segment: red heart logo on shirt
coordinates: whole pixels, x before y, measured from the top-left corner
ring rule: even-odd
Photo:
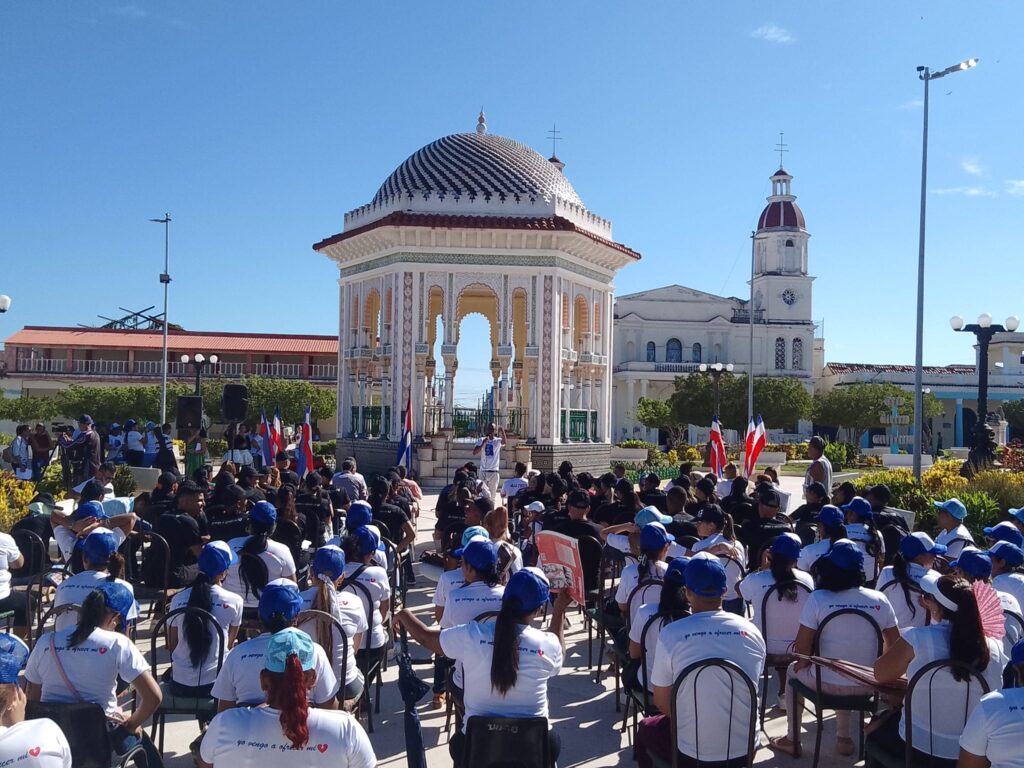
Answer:
[[[544,657],[544,653],[543,650],[538,650],[538,656]]]
[[[228,609],[230,608],[229,604],[223,603],[222,602],[222,606],[224,609]]]
[[[103,647],[99,649],[99,653],[102,655],[106,653],[108,650],[108,648],[104,647]]]
[[[739,633],[741,637],[747,637],[748,635],[749,634],[745,631],[740,631],[740,633]]]
[[[321,754],[326,752],[328,749],[329,745],[325,743],[321,743],[316,745],[316,748]]]
[[[28,753],[30,756],[35,757],[39,756],[40,752],[41,752],[41,748],[37,746],[29,750]]]

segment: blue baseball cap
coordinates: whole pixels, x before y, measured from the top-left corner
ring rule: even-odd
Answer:
[[[700,552],[693,556],[685,566],[684,577],[686,588],[697,595],[705,597],[720,597],[725,594],[727,587],[727,574],[724,566],[719,558],[706,552]]]
[[[288,658],[293,655],[297,657],[303,671],[313,670],[315,659],[314,642],[308,634],[296,628],[288,628],[272,635],[268,643],[263,668],[270,672],[279,673],[285,672]]]
[[[206,544],[201,551],[197,559],[197,563],[200,570],[209,577],[214,577],[228,570],[228,568],[238,562],[239,558],[235,551],[224,541],[214,541]]]
[[[334,545],[328,545],[318,548],[311,563],[314,574],[318,576],[323,575],[329,577],[332,581],[338,579],[344,572],[346,564],[346,558],[343,550]]]
[[[948,513],[954,518],[958,520],[963,520],[967,515],[967,510],[964,504],[958,498],[953,498],[942,502],[934,501],[933,506]]]
[[[266,623],[270,621],[274,615],[280,615],[290,622],[301,611],[303,600],[296,584],[292,582],[280,583],[285,580],[277,580],[268,584],[263,590],[259,598],[258,611],[261,620]]]
[[[80,505],[72,512],[71,519],[76,520],[80,520],[92,517],[99,519],[107,519],[109,516],[105,511],[101,503],[97,501],[89,501]]]
[[[779,556],[789,561],[794,561],[799,558],[802,547],[802,540],[794,533],[785,532],[778,535],[771,544],[770,551],[773,556]]]
[[[128,427],[133,427],[137,424],[137,420],[133,419],[135,418],[131,418],[127,420],[126,419],[125,426]]]
[[[105,564],[113,553],[117,551],[118,543],[112,531],[103,529],[91,532],[84,540],[82,544],[82,552],[85,560],[93,564]]]
[[[461,545],[463,548],[469,544],[474,538],[482,538],[489,539],[490,535],[487,529],[481,526],[470,526],[463,532],[461,540]]]
[[[550,591],[550,585],[546,578],[532,569],[524,568],[513,574],[505,588],[502,599],[503,602],[516,599],[524,612],[531,612],[538,609],[548,602]]]
[[[381,543],[379,535],[372,529],[367,526],[361,526],[354,531],[354,536],[358,546],[358,550],[361,556],[367,555],[376,551]]]
[[[485,572],[493,569],[497,561],[497,548],[490,540],[476,539],[467,544],[462,550],[461,556],[463,560],[476,570]]]
[[[258,501],[250,511],[250,520],[258,523],[269,524],[275,524],[277,519],[277,511],[271,503],[266,501]]]
[[[996,542],[1004,541],[1015,545],[1019,547],[1024,546],[1024,536],[1014,524],[1006,521],[1003,521],[992,527],[985,527],[983,530],[984,535]]]
[[[124,628],[129,613],[135,604],[134,597],[127,587],[117,582],[107,581],[97,587],[97,591],[103,593],[106,605],[108,609],[120,615],[120,627]]]
[[[21,669],[21,666],[18,660],[13,654],[0,652],[0,684],[16,684],[18,681],[18,676]]]
[[[685,569],[691,558],[687,557],[676,557],[669,561],[663,580],[667,583],[681,585],[685,584]]]
[[[368,525],[372,522],[373,517],[372,508],[367,502],[360,500],[351,504],[346,516],[346,528],[349,530],[354,530],[360,527]]]
[[[847,539],[841,539],[833,543],[832,549],[823,557],[844,571],[863,570],[864,564],[864,551],[853,542]]]
[[[0,633],[0,655],[8,656],[12,656],[17,664],[19,669],[24,669],[27,663],[30,654],[30,650],[25,642],[20,638],[15,635],[4,633]]]
[[[926,533],[918,531],[905,536],[901,541],[899,545],[899,552],[905,560],[911,560],[919,556],[927,554],[934,555],[941,555],[946,553],[947,549],[945,545],[938,544]]]
[[[1015,567],[1024,564],[1024,551],[1018,545],[1005,541],[999,541],[994,544],[989,551],[990,557],[997,557],[1003,560],[1011,566]]]
[[[1020,522],[1024,523],[1024,508],[1008,508],[1008,514]]]
[[[822,524],[827,528],[833,528],[845,522],[845,517],[842,511],[837,507],[833,505],[824,505],[814,519],[815,521]]]
[[[654,522],[644,525],[640,532],[639,543],[641,551],[655,551],[661,549],[671,542],[675,540],[675,536],[668,533],[663,525],[657,522]]]
[[[1011,648],[1010,659],[1011,663],[1015,665],[1024,664],[1024,639],[1021,639]]]
[[[663,514],[655,506],[646,506],[635,514],[634,523],[637,527],[642,528],[647,525],[654,522],[666,525],[673,522],[673,517]]]
[[[959,569],[973,579],[989,579],[992,572],[992,563],[988,553],[977,549],[967,548],[962,550],[957,560],[950,563],[950,569]]]
[[[864,498],[860,496],[856,496],[848,503],[841,506],[841,510],[852,512],[860,517],[865,518],[873,517],[874,513],[870,503]]]

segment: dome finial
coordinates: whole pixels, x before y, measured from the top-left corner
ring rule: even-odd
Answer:
[[[487,134],[487,126],[483,108],[482,106],[479,114],[477,126],[475,131],[479,134]]]

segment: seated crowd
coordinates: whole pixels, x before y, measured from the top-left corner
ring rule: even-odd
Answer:
[[[548,733],[542,750],[552,764],[564,752],[547,691],[567,660],[565,631],[573,616],[569,589],[553,589],[539,561],[540,533],[550,531],[576,541],[585,584],[579,612],[601,643],[596,679],[606,667],[623,685],[638,765],[746,765],[761,742],[757,722],[773,709],[787,732],[766,744],[781,754],[800,757],[803,703],[836,711],[835,752],[846,757],[858,751],[851,715],[873,712],[866,748],[873,760],[903,760],[905,750],[941,766],[1024,766],[1017,744],[1024,733],[1024,699],[1015,686],[1024,669],[1024,510],[1014,510],[976,542],[964,522],[968,510],[956,498],[935,503],[936,537],[911,529],[881,485],[861,496],[847,483],[832,489],[808,476],[803,501],[790,512],[776,475],[765,473],[749,481],[731,468],[722,479],[684,467],[665,485],[648,475],[636,487],[623,468],[595,477],[564,463],[555,474],[532,472],[523,464],[500,487],[470,462],[438,496],[434,548],[421,559],[440,566],[430,623],[408,607],[421,489],[399,468],[367,482],[349,458],[338,469],[297,476],[282,458],[275,482],[239,443],[212,479],[202,466],[187,479],[163,471],[154,490],[133,500],[113,498],[106,464],[79,488],[71,514],[40,493],[12,535],[0,534],[0,610],[14,632],[0,635],[0,759],[29,755],[41,766],[71,766],[71,738],[59,708],[92,706],[103,712],[113,753],[152,768],[162,765],[161,751],[142,727],[168,713],[194,712],[196,737],[190,747],[196,765],[373,766],[373,699],[380,697],[381,671],[398,637],[407,637],[434,656],[433,708],[448,708],[456,721],[448,746],[456,767],[469,763],[475,722],[496,718],[538,718]],[[140,640],[143,592],[164,647],[163,672]],[[54,564],[17,546],[28,534],[56,547]]]

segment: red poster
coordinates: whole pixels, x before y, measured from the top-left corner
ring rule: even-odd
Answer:
[[[574,601],[582,605],[585,601],[583,570],[577,540],[565,535],[549,531],[540,531],[535,537],[539,558],[538,563],[550,582],[552,590],[568,589]]]

